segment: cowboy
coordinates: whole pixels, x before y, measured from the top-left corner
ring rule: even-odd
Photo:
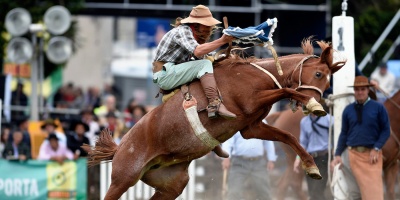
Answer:
[[[52,133],[56,134],[56,135],[60,142],[66,145],[66,138],[65,134],[56,130],[58,127],[56,121],[50,118],[44,121],[41,126],[40,126],[42,130],[46,137],[48,137],[48,135]],[[46,142],[47,140],[43,141]]]
[[[217,24],[222,23],[213,17],[208,7],[202,5],[198,5],[192,9],[189,17],[183,19],[177,18],[174,28],[165,34],[158,45],[155,58],[153,64],[153,82],[157,84],[162,90],[170,90],[192,81],[196,78],[200,79],[201,84],[204,90],[209,103],[207,109],[209,118],[215,118],[219,115],[227,119],[235,119],[236,115],[228,110],[222,103],[213,73],[213,66],[211,61],[206,59],[202,59],[206,54],[215,50],[225,44],[234,40],[234,37],[223,34],[222,37],[212,42],[208,42]],[[191,60],[193,56],[197,60]]]
[[[354,87],[355,102],[345,107],[342,116],[342,127],[337,146],[334,159],[331,164],[333,166],[343,163],[344,165],[343,169],[348,172],[350,168],[354,176],[347,172],[346,181],[349,185],[350,199],[377,200],[384,199],[382,176],[382,169],[383,161],[381,149],[386,142],[390,135],[390,128],[388,115],[384,106],[376,101],[368,97],[369,87],[374,85],[369,83],[368,78],[364,76],[356,76],[353,87]],[[355,180],[361,193],[361,197],[358,193],[357,188],[352,186],[353,179]]]

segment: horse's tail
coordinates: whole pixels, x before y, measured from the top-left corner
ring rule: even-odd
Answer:
[[[117,150],[118,146],[114,141],[111,135],[112,135],[111,131],[109,129],[106,129],[102,130],[96,143],[94,148],[86,144],[85,143],[82,147],[87,153],[88,151],[88,165],[89,167],[94,166],[100,164],[101,161],[110,161],[113,159],[114,155]]]

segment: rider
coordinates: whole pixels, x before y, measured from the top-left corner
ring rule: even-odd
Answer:
[[[196,78],[200,79],[201,84],[204,90],[209,103],[207,109],[209,118],[216,118],[217,114],[227,119],[235,119],[236,115],[228,110],[222,103],[219,94],[213,72],[213,66],[210,60],[202,59],[206,54],[215,50],[221,46],[234,40],[234,37],[223,34],[222,37],[212,42],[207,42],[216,27],[216,24],[222,23],[211,16],[212,14],[207,6],[199,5],[192,9],[189,17],[182,19],[177,17],[175,27],[164,35],[157,48],[156,55],[153,64],[153,80],[162,90],[169,90],[192,81]],[[192,60],[193,56],[196,60]]]
[[[156,55],[153,64],[153,82],[157,84],[162,90],[170,90],[187,83],[197,78],[199,79],[209,102],[207,108],[209,118],[216,118],[217,114],[227,119],[235,119],[236,115],[228,110],[222,103],[213,73],[213,66],[211,61],[207,59],[202,59],[206,54],[215,50],[225,44],[234,40],[234,37],[223,34],[222,37],[212,42],[207,42],[218,24],[222,23],[213,17],[208,7],[201,5],[192,8],[192,10],[189,17],[183,19],[177,18],[174,28],[164,35],[157,48]],[[227,157],[230,155],[222,150],[220,146],[216,146],[213,151],[218,155],[222,157]],[[192,57],[196,58],[193,61]]]

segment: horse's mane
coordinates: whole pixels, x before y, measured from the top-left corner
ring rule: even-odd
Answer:
[[[219,62],[217,63],[224,65],[233,66],[239,64],[249,64],[249,63],[258,61],[263,60],[271,59],[273,58],[268,58],[260,59],[253,56],[249,57],[245,57],[245,53],[244,51],[245,49],[240,48],[236,48],[234,47],[235,50],[231,52],[230,57]],[[313,36],[306,38],[301,42],[301,46],[303,51],[303,54],[308,55],[312,55],[314,54],[314,50],[313,43],[314,41],[312,37]],[[322,51],[331,46],[329,42],[321,41],[316,41],[316,42],[322,50]],[[330,59],[329,59],[332,63],[332,54],[330,54]],[[281,57],[285,57],[287,56],[283,56]]]

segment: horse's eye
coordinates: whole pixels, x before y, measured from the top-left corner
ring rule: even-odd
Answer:
[[[320,72],[316,72],[315,77],[317,78],[321,78],[322,77],[322,73]]]

